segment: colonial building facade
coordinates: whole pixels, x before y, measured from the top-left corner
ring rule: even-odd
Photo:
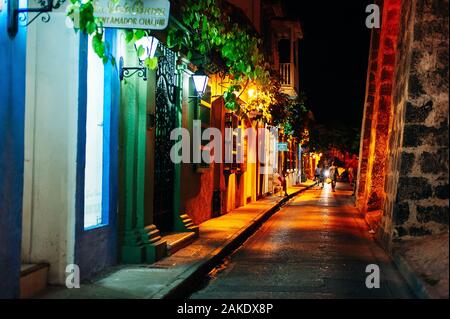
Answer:
[[[227,86],[227,80],[212,65],[206,69],[211,80],[205,93],[200,100],[196,95],[192,78],[197,66],[180,53],[168,48],[165,30],[151,32],[159,41],[156,51],[158,65],[155,70],[143,69],[134,46],[127,43],[125,31],[106,27],[105,38],[116,61],[103,64],[94,51],[91,38],[66,26],[65,5],[49,13],[50,19],[47,23],[37,20],[25,27],[19,26],[17,35],[6,34],[6,10],[0,11],[1,31],[1,94],[3,102],[0,111],[1,132],[0,141],[0,193],[2,199],[0,225],[0,297],[29,297],[48,284],[64,285],[71,264],[79,267],[82,281],[118,263],[151,263],[172,253],[190,243],[199,235],[198,224],[273,193],[274,187],[273,173],[261,174],[257,147],[264,147],[267,156],[283,163],[278,170],[289,169],[290,185],[298,181],[298,142],[289,141],[290,153],[277,155],[277,143],[287,137],[268,133],[263,145],[245,149],[245,163],[230,166],[224,163],[173,163],[169,155],[174,142],[170,137],[173,128],[183,128],[192,133],[194,120],[200,120],[202,128],[214,127],[224,132],[226,127],[251,129],[255,132],[266,125],[247,116],[240,118],[224,108],[223,91]],[[275,36],[288,40],[292,48],[287,51],[291,64],[284,85],[293,97],[298,93],[297,41],[300,37],[299,25],[294,25],[289,33]],[[232,2],[244,11],[256,30],[261,31],[263,3],[256,1],[249,7],[247,1]],[[170,27],[184,28],[172,7],[174,14],[170,18]],[[274,59],[279,53],[276,44],[270,51]],[[274,63],[275,70],[286,68]],[[30,2],[29,6],[40,6],[38,2]],[[139,71],[127,73],[127,69]]]

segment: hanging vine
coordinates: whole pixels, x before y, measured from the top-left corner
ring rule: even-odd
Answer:
[[[75,31],[80,31],[92,37],[92,47],[94,51],[102,60],[106,64],[109,60],[115,65],[115,58],[112,54],[110,49],[111,47],[104,37],[104,29],[103,24],[99,18],[95,17],[94,12],[94,0],[70,0],[71,4],[68,6],[66,14]],[[150,31],[138,29],[125,29],[127,43],[132,44],[149,34]],[[152,58],[148,57],[144,61],[144,65],[150,69],[155,69],[157,66],[157,57]],[[144,52],[144,49],[141,44],[138,48],[136,48],[138,57],[142,56]],[[120,0],[112,0],[112,2],[117,2]],[[140,1],[137,5],[143,5]]]
[[[241,91],[249,80],[258,84],[261,97],[269,93],[262,90],[271,83],[270,66],[266,61],[261,48],[262,42],[246,24],[239,24],[230,20],[231,12],[222,6],[220,0],[187,0],[181,8],[182,20],[185,25],[190,27],[191,32],[186,32],[177,28],[169,28],[167,42],[170,47],[186,52],[187,58],[194,61],[201,57],[218,55],[225,63],[226,71],[232,82],[224,95],[225,107],[231,110],[238,110],[239,106],[237,92]],[[245,111],[249,111],[251,107],[247,106]]]
[[[245,23],[238,23],[230,17],[235,13],[220,0],[183,0],[181,7],[181,21],[188,28],[181,28],[173,25],[169,26],[166,43],[169,47],[185,53],[188,59],[198,65],[208,64],[207,58],[218,57],[223,63],[224,70],[231,82],[223,96],[226,108],[240,113],[255,114],[257,119],[283,126],[289,131],[300,132],[299,128],[292,129],[292,104],[280,95],[280,84],[272,74],[270,64],[266,61],[262,48],[262,41],[254,31]],[[104,29],[101,20],[94,15],[94,0],[70,0],[72,4],[68,7],[67,15],[76,31],[80,31],[91,36],[93,51],[106,63],[110,61],[115,64],[115,60],[111,52],[109,43],[104,39]],[[149,31],[141,30],[125,29],[127,43],[133,44],[144,36],[149,35]],[[239,97],[245,90],[249,82],[256,87],[256,94],[241,106]],[[148,68],[153,69],[157,68],[157,58],[147,58],[144,62]],[[141,46],[136,48],[138,57],[142,56],[145,49]],[[139,0],[134,5],[143,5]],[[116,2],[120,0],[110,0]]]

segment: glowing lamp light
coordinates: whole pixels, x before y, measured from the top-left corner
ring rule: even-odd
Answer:
[[[205,73],[203,69],[199,68],[193,75],[192,77],[194,82],[196,92],[198,96],[202,96],[205,93],[207,85],[209,79],[207,74]]]
[[[145,36],[135,42],[135,47],[137,51],[141,45],[144,49],[144,53],[138,58],[142,61],[148,58],[153,58],[155,55],[156,50],[159,43],[158,39],[152,36]]]
[[[255,90],[253,89],[249,89],[248,92],[248,97],[251,98],[255,95]]]

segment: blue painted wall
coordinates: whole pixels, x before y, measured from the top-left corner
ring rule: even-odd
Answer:
[[[80,46],[80,69],[79,102],[78,140],[77,161],[77,182],[76,205],[76,229],[75,262],[80,268],[81,279],[86,279],[98,272],[117,263],[117,199],[118,177],[118,122],[120,95],[120,82],[116,65],[109,63],[105,66],[105,90],[104,99],[105,109],[111,112],[104,112],[104,139],[103,196],[103,220],[108,220],[108,225],[86,230],[84,228],[84,195],[86,132],[87,78],[87,37],[82,35]],[[111,51],[115,52],[116,30],[106,30],[106,39],[111,45]]]
[[[3,9],[0,13],[0,298],[15,298],[19,296],[20,261],[21,245],[22,213],[23,178],[24,143],[24,110],[25,100],[26,28],[20,28],[15,38],[10,38],[7,33],[6,18],[6,3],[4,3]]]

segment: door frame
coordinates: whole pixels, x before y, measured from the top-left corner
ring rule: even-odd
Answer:
[[[107,181],[103,185],[102,214],[108,223],[94,227],[84,229],[84,198],[86,151],[87,81],[87,59],[88,39],[86,35],[81,35],[80,40],[79,91],[78,132],[76,185],[75,248],[75,262],[80,268],[80,279],[85,279],[107,267],[117,263],[117,204],[118,174],[118,133],[120,90],[120,85],[117,67],[110,62],[105,64],[104,87],[104,111],[103,160],[103,181]],[[111,45],[111,50],[115,53],[117,33],[115,29],[106,29],[105,38]]]

